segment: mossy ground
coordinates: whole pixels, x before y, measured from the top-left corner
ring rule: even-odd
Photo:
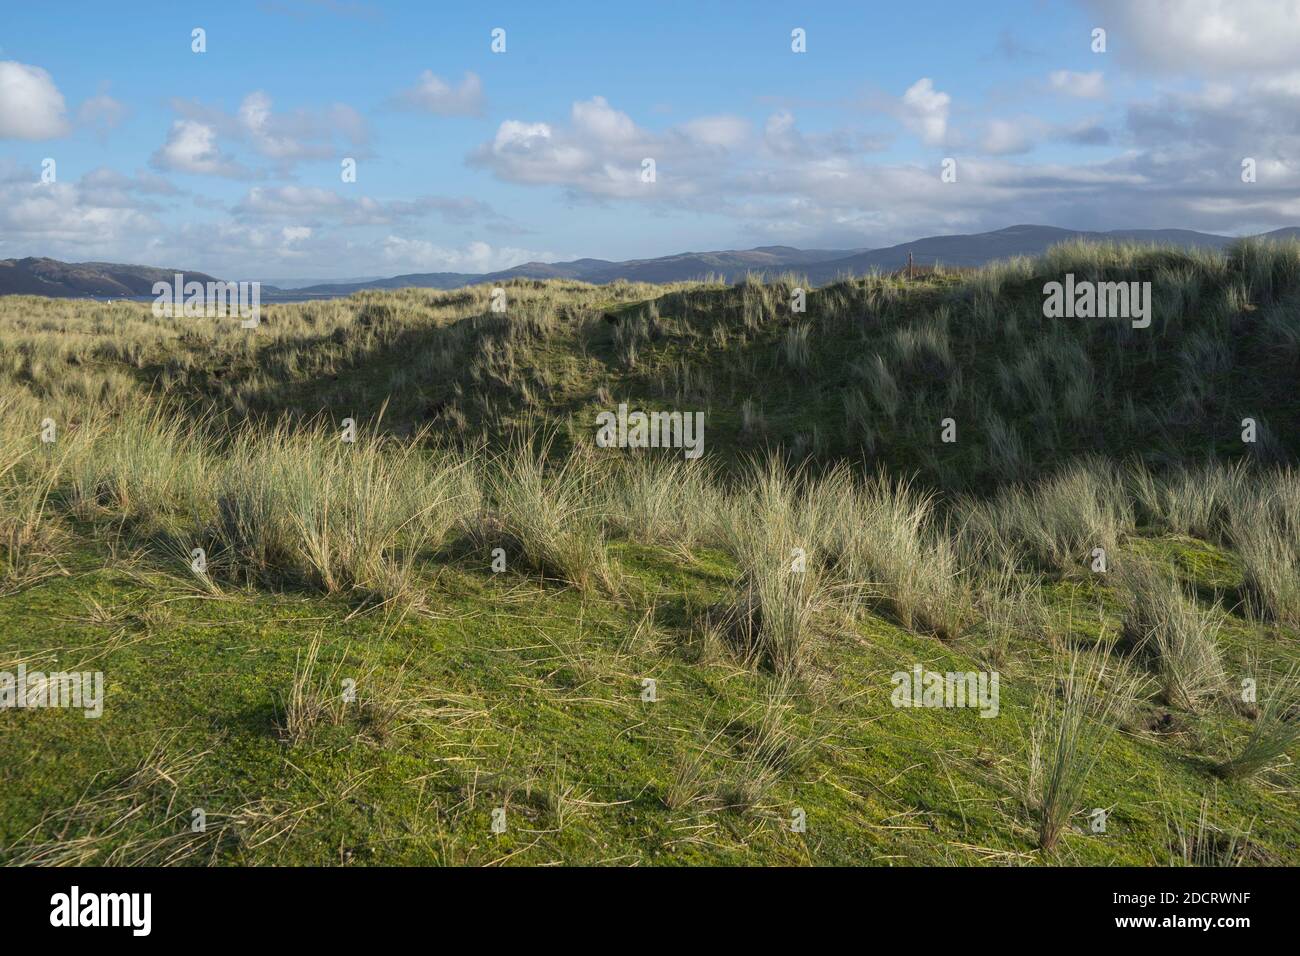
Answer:
[[[313,595],[228,589],[214,596],[144,555],[112,555],[104,530],[80,528],[59,573],[0,599],[0,659],[28,658],[31,669],[102,670],[108,682],[103,718],[61,709],[0,712],[0,843],[12,855],[71,835],[85,840],[86,859],[149,859],[157,841],[189,862],[276,864],[652,864],[1167,864],[1178,855],[1177,832],[1192,826],[1207,793],[1212,821],[1228,833],[1250,831],[1249,862],[1294,862],[1300,826],[1289,772],[1229,784],[1214,778],[1208,761],[1249,730],[1247,720],[1216,711],[1199,717],[1151,704],[1134,713],[1087,781],[1086,806],[1109,809],[1106,834],[1090,834],[1085,816],[1050,857],[1035,849],[1034,817],[1023,797],[1034,692],[1051,672],[1049,648],[1019,645],[1001,667],[1000,717],[983,720],[975,710],[895,709],[889,675],[918,663],[937,671],[982,669],[986,651],[978,631],[952,647],[907,632],[879,615],[826,629],[813,678],[788,691],[780,739],[767,734],[766,718],[778,681],[702,644],[691,613],[724,597],[734,572],[724,557],[626,545],[616,548],[636,599],[593,598],[531,576],[491,572],[484,557],[452,548],[427,584],[427,608],[400,617]],[[285,740],[282,716],[304,646],[320,635],[322,674],[359,679],[357,704],[295,743]],[[1190,582],[1216,592],[1233,585],[1231,563],[1212,547],[1181,538],[1139,544],[1175,552]],[[1050,609],[1065,619],[1093,614],[1079,594],[1104,587],[1087,580],[1047,590]],[[367,705],[373,691],[402,701],[397,717],[372,722]],[[1266,654],[1300,659],[1293,635],[1277,634]],[[1246,629],[1227,614],[1230,659]],[[207,813],[208,833],[190,832],[195,807]],[[141,764],[158,767],[150,786],[131,776]],[[492,832],[492,810],[505,808],[505,832]],[[655,680],[656,701],[642,700],[646,678]],[[791,827],[797,809],[807,817],[804,833]]]

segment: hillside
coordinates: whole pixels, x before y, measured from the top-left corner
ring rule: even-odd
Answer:
[[[979,234],[930,237],[890,247],[820,262],[806,270],[810,278],[819,284],[842,278],[868,274],[872,271],[894,271],[906,265],[910,254],[916,264],[927,266],[937,264],[950,267],[973,267],[1016,256],[1041,256],[1053,245],[1069,241],[1084,241],[1104,243],[1129,242],[1166,245],[1187,249],[1225,249],[1233,240],[1228,237],[1185,230],[1120,230],[1105,232],[1093,232],[1036,225],[1014,225],[997,231]]]
[[[335,282],[292,282],[285,288],[263,281],[262,292],[264,299],[343,296],[370,289],[430,288],[455,289],[474,284],[500,284],[515,279],[555,279],[604,284],[620,281],[664,284],[716,280],[733,283],[751,275],[772,280],[796,273],[816,285],[900,269],[908,264],[909,253],[916,265],[968,268],[1018,256],[1041,256],[1050,246],[1068,241],[1157,244],[1187,249],[1226,249],[1234,238],[1176,229],[1092,232],[1035,225],[1019,225],[985,233],[929,237],[882,249],[866,250],[801,249],[789,246],[766,246],[753,249],[679,253],[655,258],[618,261],[590,258],[555,263],[531,262],[487,274],[449,272],[419,273]],[[175,270],[101,263],[62,263],[52,259],[0,260],[0,293],[64,296],[149,295],[153,281],[170,278]],[[1292,226],[1258,237],[1273,240],[1294,238],[1300,230]],[[194,272],[193,278],[207,283],[212,277]]]
[[[65,263],[51,258],[0,259],[0,295],[22,294],[48,296],[86,297],[93,296],[151,296],[153,284],[158,281],[172,282],[176,270],[99,262]],[[216,280],[204,273],[186,272],[187,279],[205,283]]]
[[[1300,861],[1295,755],[1300,732],[1300,393],[1300,244],[1292,240],[1195,249],[1072,242],[970,271],[864,277],[817,287],[794,312],[794,281],[592,285],[569,278],[503,280],[505,312],[492,311],[491,288],[365,290],[345,299],[268,306],[254,331],[232,319],[158,320],[145,304],[11,297],[0,304],[0,563],[0,669],[102,671],[103,716],[60,710],[0,710],[0,863],[298,864],[1293,865]],[[1153,319],[1045,317],[1044,285],[1069,273],[1082,280],[1151,282]],[[703,414],[703,453],[599,447],[598,415],[628,410]],[[901,705],[897,688],[914,674],[971,675],[982,706]]]
[[[897,270],[907,264],[909,252],[917,264],[927,266],[972,267],[1016,256],[1041,256],[1051,245],[1070,240],[1158,243],[1192,249],[1224,249],[1233,238],[1185,230],[1140,230],[1092,232],[1034,225],[1018,225],[986,233],[930,237],[876,250],[803,250],[783,245],[715,252],[692,252],[655,258],[614,262],[592,258],[556,263],[530,263],[477,277],[461,274],[430,274],[401,276],[379,281],[309,286],[296,291],[309,294],[349,294],[369,288],[400,288],[407,287],[454,288],[475,282],[500,283],[515,278],[561,278],[601,284],[617,281],[664,283],[718,279],[732,283],[753,274],[776,278],[789,272],[804,275],[815,284]],[[1288,230],[1278,230],[1271,238],[1283,238]]]
[[[477,282],[500,283],[515,278],[561,278],[600,284],[619,281],[664,283],[718,279],[732,283],[753,274],[774,278],[797,272],[818,285],[842,279],[894,271],[907,265],[909,253],[916,264],[926,266],[973,267],[1017,256],[1040,256],[1052,245],[1067,241],[1128,242],[1165,245],[1188,249],[1225,249],[1235,240],[1231,237],[1174,229],[1093,232],[1036,225],[1017,225],[990,232],[929,237],[885,248],[866,250],[803,250],[783,245],[715,252],[692,252],[655,258],[614,262],[592,258],[558,263],[530,263],[485,275],[445,274],[406,275],[380,281],[309,286],[296,291],[312,294],[349,294],[369,288],[399,288],[408,287],[453,288]],[[1278,230],[1263,238],[1280,239],[1295,235],[1295,228]]]
[[[499,283],[519,278],[536,279],[570,279],[595,284],[604,284],[620,280],[634,282],[669,283],[717,277],[728,280],[754,273],[779,273],[828,260],[841,260],[847,253],[841,250],[803,250],[783,245],[751,249],[711,252],[691,252],[655,258],[617,262],[589,258],[557,263],[530,262],[501,271],[480,275],[441,273],[406,275],[378,281],[308,286],[295,290],[300,293],[323,295],[351,294],[365,289],[419,287],[448,289],[475,283]]]

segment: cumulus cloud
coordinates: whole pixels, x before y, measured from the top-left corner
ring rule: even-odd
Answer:
[[[260,153],[273,159],[286,159],[301,155],[303,151],[303,144],[281,131],[272,120],[271,99],[265,92],[257,91],[248,95],[241,103],[237,114],[240,126]]]
[[[482,114],[485,102],[482,83],[478,75],[472,72],[466,72],[459,86],[454,86],[428,70],[424,70],[415,85],[400,92],[395,99],[395,105],[406,108],[444,116],[476,116]]]
[[[924,144],[934,146],[943,144],[947,138],[949,108],[951,99],[948,94],[935,90],[931,78],[921,78],[903,94],[900,106],[900,117],[907,128],[920,137]]]
[[[981,144],[982,151],[991,154],[1002,155],[1028,152],[1034,146],[1025,123],[1002,119],[994,119],[987,124]]]
[[[341,140],[353,146],[364,146],[369,140],[368,124],[356,110],[345,104],[335,104],[321,111],[301,109],[288,113],[274,113],[271,97],[262,91],[254,91],[245,97],[238,108],[232,130],[233,135],[248,142],[260,155],[279,162],[334,157],[338,151],[337,141]]]
[[[252,187],[234,210],[237,214],[248,217],[289,217],[320,218],[337,215],[348,208],[350,201],[333,191],[321,188],[288,185],[275,187]]]
[[[596,96],[591,101],[577,102],[572,105],[571,118],[574,131],[580,137],[596,140],[601,143],[619,146],[644,136],[627,114],[610,107],[604,97]]]
[[[725,150],[739,148],[748,142],[752,132],[750,122],[740,117],[722,115],[698,118],[684,123],[680,128],[680,133],[689,141],[704,147],[712,147]]]
[[[780,155],[796,155],[804,149],[804,139],[796,128],[794,114],[788,110],[781,110],[770,115],[764,125],[763,140],[767,150]]]
[[[43,140],[61,137],[70,130],[65,116],[66,108],[63,96],[46,70],[14,61],[0,61],[0,139]]]
[[[1025,154],[1031,152],[1044,142],[1062,142],[1078,146],[1103,146],[1113,142],[1110,131],[1099,118],[1093,117],[1062,123],[1054,123],[1032,115],[1023,115],[1013,118],[995,118],[984,122],[978,142],[979,152],[988,155],[1001,156]]]
[[[1130,105],[1125,133],[1138,149],[1131,162],[1151,183],[1153,192],[1175,206],[1178,218],[1206,224],[1221,224],[1234,230],[1295,225],[1300,213],[1300,127],[1278,121],[1278,116],[1294,116],[1300,109],[1300,91],[1266,78],[1257,78],[1241,87],[1212,82],[1190,91],[1166,92],[1150,100]],[[1257,175],[1255,183],[1241,183],[1241,163],[1246,157],[1255,160]]]
[[[1300,0],[1089,0],[1084,3],[1095,16],[1096,25],[1108,30],[1108,46],[1128,65],[1141,70],[1198,74],[1273,72],[1293,68],[1300,48]]]
[[[258,270],[294,270],[310,268],[309,264],[343,256],[346,251],[335,240],[319,237],[311,227],[240,223],[220,218],[210,222],[187,222],[176,235],[169,237],[172,251],[169,258],[179,255],[189,267],[236,280],[248,280],[257,276],[249,267],[255,263]]]
[[[212,126],[193,120],[174,120],[166,142],[152,155],[151,162],[156,168],[167,171],[238,178],[246,178],[252,175],[251,171],[223,152],[218,145],[216,131]]]
[[[694,120],[654,133],[600,97],[575,105],[567,123],[511,119],[500,124],[494,137],[472,153],[469,160],[509,182],[562,188],[569,196],[609,202],[633,201],[660,209],[725,216],[756,241],[858,247],[883,244],[930,233],[992,230],[1014,219],[1101,229],[1174,225],[1239,233],[1291,224],[1300,201],[1285,198],[1284,191],[1300,185],[1285,162],[1264,164],[1263,158],[1300,155],[1276,121],[1300,87],[1273,78],[1258,80],[1246,95],[1222,84],[1132,105],[1126,123],[1113,128],[1102,116],[1060,120],[1031,115],[976,120],[968,132],[949,127],[947,97],[925,80],[912,87],[907,120],[923,138],[952,146],[958,137],[971,146],[959,152],[959,186],[941,183],[939,163],[878,162],[849,135],[802,132],[793,111],[781,108],[768,116],[756,135],[741,135],[743,120],[731,136],[700,136]],[[1126,152],[1094,161],[1034,162],[1024,158],[1048,141],[1090,147],[1124,144]],[[1245,203],[1238,174],[1241,155],[1261,156],[1259,189]],[[657,157],[658,182],[650,189],[637,176],[642,155]]]
[[[17,164],[0,160],[0,256],[46,255],[71,261],[102,260],[194,269],[237,280],[279,274],[327,275],[344,262],[354,275],[423,271],[487,272],[531,260],[550,261],[562,258],[549,251],[491,244],[481,240],[441,244],[383,227],[437,215],[457,225],[490,219],[496,214],[477,200],[453,197],[423,197],[404,201],[356,200],[309,187],[255,187],[234,210],[196,195],[196,206],[214,215],[187,215],[180,223],[167,220],[165,206],[184,195],[160,175],[144,172],[128,175],[102,166],[76,181],[45,183]]]
[[[859,132],[840,129],[810,135],[798,129],[795,116],[790,110],[782,109],[768,116],[762,129],[762,146],[768,155],[791,160],[797,157],[809,162],[820,162],[835,158],[880,151],[883,147],[881,139],[865,135]]]
[[[495,247],[483,241],[473,241],[461,248],[441,246],[425,240],[388,235],[382,244],[384,259],[395,269],[424,272],[458,272],[477,273],[494,272],[532,261],[547,262],[557,261],[560,257],[551,252],[535,251],[512,247]]]
[[[1104,76],[1100,71],[1078,72],[1066,70],[1056,70],[1049,74],[1048,82],[1051,89],[1066,95],[1079,98],[1093,99],[1102,97],[1105,92]]]
[[[11,254],[29,255],[40,249],[44,254],[73,258],[100,257],[137,244],[141,238],[160,231],[159,221],[151,212],[148,203],[139,201],[131,195],[139,186],[128,179],[101,169],[76,182],[39,183],[32,178],[0,180],[0,232]]]
[[[471,158],[472,163],[489,167],[502,178],[522,183],[571,183],[583,176],[593,165],[593,153],[579,145],[566,143],[556,136],[548,123],[527,123],[508,119],[501,123],[491,144],[480,148]]]
[[[287,113],[275,113],[270,95],[260,90],[246,94],[234,114],[195,102],[176,100],[171,105],[182,117],[173,123],[168,140],[154,155],[155,167],[176,171],[219,176],[251,178],[261,175],[233,155],[222,151],[219,140],[246,145],[257,155],[269,160],[281,172],[302,160],[338,157],[341,141],[353,148],[365,146],[369,139],[368,123],[356,110],[345,104],[336,104],[321,110],[300,109]]]
[[[156,210],[158,200],[180,196],[180,191],[166,177],[146,172],[138,172],[133,175],[126,175],[106,167],[98,167],[82,176],[79,184],[85,196],[99,206]]]
[[[492,140],[478,148],[468,157],[471,165],[489,170],[503,180],[527,184],[549,184],[567,187],[572,196],[598,199],[659,197],[670,200],[697,195],[731,157],[750,146],[754,138],[749,122],[743,118],[723,115],[696,118],[661,132],[648,131],[600,96],[573,103],[567,126],[510,119],[501,122]],[[645,159],[655,160],[656,176],[654,183],[643,181],[642,170]]]
[[[235,214],[248,219],[277,219],[319,223],[329,221],[350,225],[390,225],[399,221],[436,216],[449,223],[465,224],[477,221],[495,222],[501,218],[489,204],[466,197],[422,196],[412,200],[380,200],[369,197],[353,198],[328,189],[290,185],[270,187],[253,187],[234,208]]]

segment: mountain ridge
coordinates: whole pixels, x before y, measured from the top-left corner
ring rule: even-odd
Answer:
[[[176,272],[183,272],[187,279],[201,282],[218,281],[214,277],[200,272],[94,261],[70,263],[45,257],[27,257],[20,259],[0,259],[0,294],[26,294],[56,297],[137,296],[152,295],[153,284],[158,281],[171,281]]]
[[[894,271],[912,262],[922,266],[971,267],[1018,255],[1039,255],[1055,243],[1072,240],[1159,242],[1186,247],[1221,249],[1242,238],[1182,229],[1150,229],[1093,231],[1032,224],[1019,224],[988,232],[931,236],[877,249],[804,249],[783,245],[767,245],[744,250],[689,251],[658,257],[617,261],[589,257],[550,263],[533,261],[488,273],[432,272],[281,288],[264,282],[263,297],[338,297],[367,289],[422,287],[445,289],[517,279],[567,279],[603,284],[619,280],[659,283],[699,280],[713,275],[731,283],[751,274],[773,275],[795,271],[816,285],[876,271]],[[70,263],[43,257],[0,260],[0,293],[75,297],[125,295],[151,295],[153,282],[170,279],[178,271],[198,281],[215,281],[212,276],[192,271],[99,262]],[[1285,227],[1257,236],[1266,239],[1300,238],[1300,227]]]

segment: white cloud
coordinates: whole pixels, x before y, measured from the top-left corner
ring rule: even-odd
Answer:
[[[459,86],[453,86],[429,70],[425,70],[421,74],[415,86],[401,91],[395,101],[397,105],[442,116],[480,116],[484,107],[484,97],[481,79],[474,72],[466,72]]]
[[[165,144],[153,154],[151,161],[156,168],[178,172],[239,178],[251,175],[250,171],[222,152],[217,144],[217,136],[214,128],[195,120],[184,119],[174,121]]]
[[[765,122],[763,134],[764,146],[774,153],[782,155],[793,155],[801,152],[805,142],[797,129],[794,114],[787,110],[781,110],[770,115]]]
[[[1104,76],[1100,71],[1084,72],[1077,72],[1066,70],[1052,71],[1048,78],[1051,89],[1069,96],[1080,98],[1101,98],[1105,92]]]
[[[331,241],[317,241],[314,231],[310,227],[249,225],[219,219],[210,223],[187,223],[181,232],[180,243],[189,261],[201,263],[188,267],[203,269],[235,279],[248,279],[257,273],[248,268],[254,264],[257,271],[269,268],[307,268],[307,263],[327,261],[341,252]],[[234,250],[236,259],[229,265],[211,266],[215,249]]]
[[[3,182],[0,186],[0,236],[4,236],[3,255],[48,254],[71,258],[102,257],[140,238],[160,231],[159,223],[149,212],[146,204],[130,199],[131,182],[101,169],[77,182],[40,183],[33,180]],[[112,180],[106,185],[105,174]]]
[[[155,155],[155,165],[174,170],[213,175],[249,177],[257,175],[234,156],[220,154],[217,140],[246,144],[257,154],[272,161],[277,171],[283,173],[299,160],[338,158],[340,140],[354,148],[365,145],[370,136],[366,120],[353,108],[344,104],[335,104],[323,110],[300,109],[287,113],[275,113],[270,96],[260,89],[245,95],[234,115],[193,101],[173,100],[172,106],[182,118],[174,122],[168,141]]]
[[[987,125],[981,143],[981,150],[986,153],[999,155],[1029,152],[1033,145],[1030,133],[1025,124],[1003,119],[993,119]]]
[[[948,94],[935,90],[931,78],[921,78],[904,93],[901,102],[900,117],[907,128],[920,137],[926,145],[941,145],[946,141],[950,98]]]
[[[1258,83],[1248,97],[1221,83],[1131,108],[1127,128],[1113,131],[1096,116],[1061,121],[1030,115],[976,120],[968,137],[948,124],[949,99],[924,80],[909,90],[907,120],[925,139],[951,144],[960,136],[979,148],[960,159],[960,190],[941,182],[938,161],[884,164],[873,161],[854,135],[802,133],[793,112],[785,108],[768,116],[754,145],[740,136],[699,137],[693,120],[653,133],[600,98],[570,112],[582,125],[508,120],[469,159],[509,182],[559,186],[571,197],[644,203],[660,210],[725,217],[758,241],[864,247],[935,233],[995,229],[1017,220],[1099,229],[1176,226],[1234,233],[1288,225],[1289,198],[1300,184],[1300,164],[1281,163],[1277,158],[1300,155],[1300,130],[1293,134],[1275,120],[1294,100],[1291,82]],[[1041,142],[1066,142],[1081,146],[1108,146],[1118,137],[1128,139],[1128,153],[1094,162],[1011,162],[1005,157],[1028,154]],[[1261,177],[1247,203],[1238,174],[1241,155],[1259,158]],[[637,177],[642,152],[657,159],[658,182],[649,189]]]
[[[240,105],[237,115],[242,126],[258,151],[264,155],[274,159],[282,159],[299,155],[302,149],[301,145],[291,138],[278,133],[272,123],[271,98],[262,91],[255,91],[244,98]]]
[[[494,247],[484,241],[472,241],[462,248],[440,246],[429,241],[389,235],[384,240],[382,246],[384,260],[394,269],[416,272],[448,272],[481,273],[498,271],[530,261],[552,262],[560,259],[555,253],[534,251],[512,247]]]
[[[1087,118],[1064,123],[1052,123],[1032,115],[1021,115],[1014,118],[993,118],[984,123],[978,142],[980,152],[989,155],[1000,156],[1029,153],[1041,142],[1064,142],[1079,146],[1102,146],[1111,143],[1111,133],[1097,117]]]
[[[287,185],[275,187],[252,187],[234,211],[242,215],[252,217],[320,217],[338,215],[347,209],[349,202],[337,193],[323,188]]]
[[[792,160],[797,157],[806,162],[840,161],[850,157],[881,150],[882,140],[854,131],[835,129],[824,133],[806,134],[798,129],[794,114],[787,108],[768,115],[762,131],[762,148],[770,156],[785,160]]]
[[[595,96],[589,101],[575,102],[571,108],[571,119],[574,133],[583,138],[592,139],[604,144],[619,146],[636,141],[642,135],[628,115],[611,107],[603,96]]]
[[[724,116],[699,117],[680,126],[681,133],[694,142],[704,146],[722,149],[735,149],[745,144],[751,136],[751,124],[746,120],[738,117]]]
[[[274,113],[271,97],[261,90],[248,94],[241,102],[235,118],[237,122],[234,134],[250,143],[260,155],[280,162],[304,159],[332,157],[336,155],[335,133],[354,145],[364,144],[369,139],[369,130],[364,118],[352,108],[344,104],[336,104],[321,112],[301,110],[286,114]]]
[[[508,151],[515,148],[530,149],[534,147],[543,148],[553,142],[553,134],[551,126],[545,123],[525,123],[513,120],[506,120],[500,124],[492,145],[494,151]]]
[[[162,176],[141,172],[128,176],[106,167],[99,167],[82,175],[79,185],[86,200],[98,206],[155,210],[157,197],[174,197],[179,195],[179,190]]]
[[[0,61],[0,139],[42,140],[60,137],[70,131],[65,116],[65,101],[49,73],[42,68],[11,61]]]
[[[1099,26],[1108,30],[1108,46],[1130,66],[1147,70],[1204,75],[1214,73],[1261,73],[1294,68],[1300,45],[1300,0],[1085,0]]]
[[[507,119],[501,123],[491,144],[481,148],[472,159],[476,163],[489,166],[502,178],[516,182],[565,184],[578,182],[584,177],[592,164],[591,154],[579,146],[566,144],[557,138],[551,126],[545,123],[526,123]]]
[[[1251,92],[1263,93],[1300,101],[1300,69],[1270,77],[1253,81],[1250,85]]]
[[[550,184],[568,187],[573,195],[599,199],[622,198],[658,199],[671,201],[698,194],[708,180],[753,138],[749,122],[731,115],[701,117],[659,133],[646,130],[600,96],[572,104],[568,126],[508,119],[500,124],[492,141],[477,148],[468,159],[474,165],[492,170],[500,179],[525,184]],[[656,161],[656,180],[652,183],[642,182],[642,163],[646,158]]]
[[[245,219],[310,221],[315,222],[335,221],[348,225],[387,225],[403,220],[413,220],[435,215],[448,222],[462,224],[478,220],[498,225],[503,220],[488,204],[466,197],[421,196],[411,200],[379,200],[369,197],[352,198],[324,188],[285,185],[270,187],[252,187],[233,211]]]
[[[351,228],[415,215],[478,216],[495,214],[474,200],[427,196],[408,201],[351,200],[331,202],[329,191],[302,187],[251,189],[245,203],[260,205],[265,218],[233,216],[221,204],[199,203],[217,216],[186,215],[180,223],[164,221],[156,201],[167,194],[180,195],[166,181],[148,173],[129,176],[107,168],[97,169],[76,181],[41,184],[30,171],[0,159],[0,256],[46,255],[70,261],[101,260],[193,269],[235,279],[281,274],[323,275],[392,273],[418,271],[492,271],[530,260],[553,261],[561,257],[550,252],[509,246],[497,247],[483,241],[441,244],[384,232],[370,233]],[[304,209],[333,209],[320,225],[300,219]]]

